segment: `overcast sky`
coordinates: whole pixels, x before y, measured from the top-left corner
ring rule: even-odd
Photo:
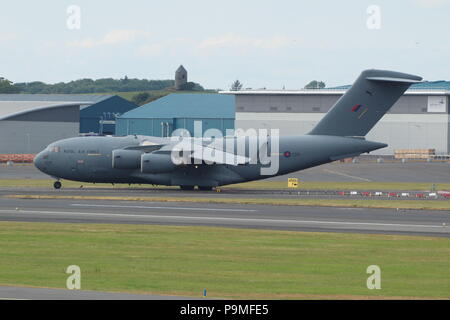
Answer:
[[[332,1],[312,0],[308,1],[290,0],[235,0],[217,1],[213,0],[169,1],[137,0],[122,1],[52,0],[28,1],[16,0],[2,3],[0,14],[0,75],[14,82],[34,81],[38,80],[52,83],[87,78],[121,77],[156,79],[172,79],[178,66],[183,63],[189,73],[189,80],[201,83],[204,87],[228,89],[233,80],[238,79],[247,87],[282,89],[299,89],[312,79],[325,81],[328,86],[350,84],[363,69],[372,68],[390,69],[419,75],[428,80],[450,79],[450,0],[350,0]],[[67,11],[72,4],[80,9],[80,30],[77,25],[76,13]]]

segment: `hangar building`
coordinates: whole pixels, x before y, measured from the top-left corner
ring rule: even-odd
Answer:
[[[395,149],[436,149],[436,154],[445,155],[450,154],[450,129],[449,111],[450,81],[436,81],[415,84],[405,93],[375,127],[371,130],[365,139],[388,143],[388,147],[380,150],[374,151],[373,154],[393,155]],[[308,133],[329,110],[350,86],[332,88],[319,89],[287,90],[259,90],[225,91],[220,93],[236,96],[236,127],[246,130],[250,128],[280,129],[280,135],[295,135]]]
[[[193,137],[194,135],[194,121],[201,121],[203,133],[208,129],[213,128],[218,129],[225,135],[227,129],[234,129],[235,113],[235,101],[234,96],[218,94],[199,94],[171,94],[128,112],[117,118],[116,131],[116,135],[128,135],[133,134],[163,137],[171,136],[172,132],[177,129],[187,129]]]
[[[62,139],[77,136],[81,133],[115,134],[115,117],[138,106],[122,98],[114,95],[71,95],[49,94],[0,94],[0,154],[34,154],[39,152],[52,142]]]

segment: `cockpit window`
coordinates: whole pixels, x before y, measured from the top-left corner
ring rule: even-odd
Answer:
[[[49,146],[49,151],[52,152],[59,153],[60,151],[60,147],[54,146],[50,147]]]

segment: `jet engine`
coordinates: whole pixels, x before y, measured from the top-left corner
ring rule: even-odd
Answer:
[[[172,161],[171,154],[152,153],[148,153],[141,156],[141,173],[166,173],[174,171],[178,167]]]
[[[141,157],[142,153],[141,151],[133,150],[127,150],[120,149],[116,150],[113,150],[112,155],[112,167],[115,169],[139,169],[141,164]]]

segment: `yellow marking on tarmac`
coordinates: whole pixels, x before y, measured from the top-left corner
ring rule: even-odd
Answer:
[[[372,180],[364,178],[347,174],[345,173],[340,172],[331,170],[329,169],[323,169],[323,171],[334,174],[342,176],[347,177],[358,180],[369,182]]]

